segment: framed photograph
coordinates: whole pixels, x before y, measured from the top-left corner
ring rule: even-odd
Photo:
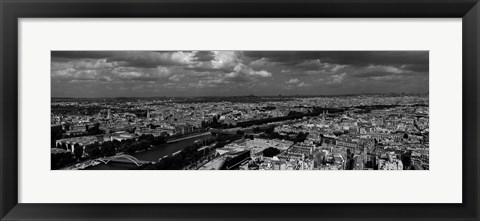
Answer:
[[[0,118],[1,220],[352,220],[479,220],[479,108],[480,5],[477,0],[351,1],[311,0],[235,1],[197,0],[166,1],[162,0],[132,1],[49,0],[13,1],[1,1],[1,113]]]

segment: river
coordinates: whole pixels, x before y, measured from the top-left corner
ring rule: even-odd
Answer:
[[[160,145],[154,148],[141,152],[136,153],[131,155],[140,160],[149,161],[157,161],[165,156],[169,155],[169,156],[178,151],[182,150],[188,146],[193,144],[197,140],[203,140],[208,139],[214,136],[210,134],[206,134],[208,135],[204,135],[190,138],[173,143],[165,144]],[[103,163],[98,165],[86,168],[86,170],[123,170],[134,169],[137,167],[132,164],[121,164],[117,163],[103,164]]]

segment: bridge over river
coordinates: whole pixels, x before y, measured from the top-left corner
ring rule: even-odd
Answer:
[[[145,163],[156,162],[163,158],[167,156],[171,156],[176,153],[193,144],[199,140],[203,141],[214,137],[210,132],[194,135],[177,139],[171,139],[168,143],[159,145],[150,149],[132,154],[131,157],[118,157],[113,161],[109,161],[106,163],[108,159],[105,159],[103,162],[99,160],[101,163],[95,166],[91,166],[84,169],[88,170],[125,170],[134,169],[138,168],[137,164],[139,165],[145,165]],[[114,162],[124,162],[122,163],[112,163]],[[128,154],[122,154],[125,156]],[[138,164],[133,163],[135,162]]]
[[[130,155],[124,154],[118,154],[118,155],[107,157],[100,158],[93,160],[95,161],[107,164],[111,162],[121,163],[132,164],[136,165],[137,167],[140,166],[151,163],[153,162],[148,161],[140,160]]]
[[[191,139],[193,138],[207,136],[213,134],[210,132],[204,132],[206,133],[197,134],[189,136],[176,139],[170,140],[167,141],[167,145],[169,143],[173,143],[181,141]]]

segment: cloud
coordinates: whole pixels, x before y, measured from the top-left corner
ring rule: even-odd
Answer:
[[[156,76],[161,77],[167,77],[171,75],[171,72],[169,68],[158,66],[155,71]]]
[[[211,51],[195,51],[194,54],[194,59],[195,61],[204,62],[209,62],[215,58],[215,54]]]
[[[79,59],[75,60],[55,61],[51,61],[51,70],[53,71],[71,68],[76,69],[97,69],[112,68],[116,66],[120,66],[118,62],[109,62],[105,59]]]
[[[252,80],[256,77],[261,77],[265,78],[270,77],[273,75],[269,72],[264,70],[258,71],[256,71],[246,65],[239,63],[234,67],[233,72],[231,72],[225,75],[226,78],[233,81],[238,82],[248,82]]]
[[[62,69],[54,69],[52,66],[51,77],[54,78],[69,78],[73,77],[73,75],[76,71],[76,69],[69,67]]]
[[[211,64],[214,69],[223,69],[232,68],[236,66],[237,64],[241,62],[240,53],[236,51],[215,51],[213,52],[214,56],[214,58],[215,59],[211,60]]]
[[[325,67],[325,64],[320,61],[322,60],[318,59],[313,59],[311,60],[307,60],[297,64],[295,66],[296,69],[307,70],[309,70],[321,68]]]
[[[213,78],[211,79],[201,80],[197,83],[190,84],[191,87],[200,88],[217,88],[223,85],[226,85],[230,83],[221,78]]]
[[[285,82],[287,85],[285,89],[292,90],[290,89],[294,89],[295,86],[299,88],[309,87],[312,85],[301,81],[300,80],[295,78],[296,79],[291,79]]]
[[[239,64],[237,64],[234,68],[234,72],[239,73],[245,74],[251,76],[269,77],[270,77],[273,75],[269,72],[264,70],[258,71],[253,70],[253,69],[248,66],[241,63]]]
[[[186,92],[182,95],[188,95],[188,88],[195,88],[200,93],[208,89],[212,94],[220,90],[225,91],[225,95],[248,92],[275,94],[285,90],[296,90],[310,94],[348,93],[375,87],[379,91],[428,91],[429,70],[428,65],[428,51],[349,51],[193,51],[53,51],[51,64],[52,94],[64,93],[93,95],[96,89],[98,94],[109,93],[116,96],[124,96],[130,93],[148,96],[154,92],[175,95],[180,88]],[[83,88],[89,88],[88,94]]]
[[[269,61],[293,65],[298,65],[306,61],[312,61],[319,60],[324,63],[328,63],[344,65],[369,65],[373,64],[380,65],[388,65],[399,66],[403,64],[428,64],[429,55],[429,51],[247,51],[243,53],[252,59],[256,59],[265,58]]]
[[[270,72],[263,70],[259,71],[253,71],[249,73],[252,75],[254,75],[262,77],[270,77],[273,75]]]
[[[291,79],[287,81],[284,83],[291,84],[295,84],[301,82],[297,79]]]
[[[348,70],[350,75],[354,78],[357,78],[361,80],[379,81],[390,82],[396,82],[409,80],[428,77],[426,72],[415,72],[406,68],[406,65],[398,66],[400,67],[381,65],[371,65],[363,67],[357,67],[353,69]]]
[[[119,67],[115,68],[110,72],[105,75],[111,76],[113,80],[125,80],[148,81],[156,81],[160,79],[169,78],[172,74],[171,69],[164,67],[160,67],[153,68],[148,68],[126,67]]]
[[[334,64],[329,71],[332,72],[336,72],[340,70],[341,69],[346,67],[346,65],[340,65]]]
[[[175,75],[174,75],[168,78],[170,81],[179,82],[184,76],[185,75],[177,74]]]
[[[93,70],[81,70],[76,72],[75,72],[73,77],[77,80],[94,80],[96,79],[98,75],[97,71]]]
[[[429,72],[429,64],[427,63],[423,63],[425,64],[414,64],[402,65],[401,68],[405,70],[409,70],[413,72]]]
[[[89,59],[85,60],[80,60],[73,63],[73,68],[78,69],[97,69],[108,68],[112,68],[118,65],[117,62],[107,62],[107,59]]]
[[[113,79],[113,80],[118,81],[148,81],[146,82],[152,81],[156,81],[160,78],[154,74],[150,73],[141,72],[133,71],[127,72],[129,71],[124,71],[126,72],[116,72],[115,76]]]
[[[117,62],[123,66],[148,68],[152,68],[161,65],[165,66],[176,65],[187,65],[193,63],[195,54],[194,52],[188,52],[178,51],[174,52],[168,51],[163,52],[151,51],[105,51],[101,52],[97,51],[80,51],[74,52],[56,51],[52,51],[52,61],[58,61],[73,60],[80,61],[91,60],[104,61],[104,63],[112,63]],[[93,67],[85,67],[88,68],[95,68]]]
[[[335,75],[332,75],[332,79],[331,83],[338,84],[343,82],[343,81],[347,75],[348,74],[344,72],[344,73],[339,74]]]
[[[248,65],[248,66],[256,68],[264,68],[274,66],[276,63],[268,61],[266,58],[262,58],[257,60],[251,61]]]
[[[162,65],[162,66],[179,65],[187,65],[192,63],[193,59],[194,53],[190,52],[148,52],[132,51],[122,53],[114,53],[110,59],[116,61],[122,61],[127,62],[129,66],[149,68],[147,67],[156,67]]]
[[[348,67],[348,65],[343,65],[327,63],[323,62],[322,63],[320,59],[316,59],[312,60],[307,60],[301,63],[292,65],[288,67],[291,76],[301,76],[322,75],[330,75],[345,68],[346,67]]]
[[[309,84],[304,82],[301,82],[296,86],[301,87],[308,87],[312,85]]]

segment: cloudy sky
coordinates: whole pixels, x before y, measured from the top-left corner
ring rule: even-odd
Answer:
[[[256,95],[328,95],[368,93],[428,93],[429,67],[429,51],[51,51],[51,80],[53,97],[117,97],[184,96],[219,96]]]

